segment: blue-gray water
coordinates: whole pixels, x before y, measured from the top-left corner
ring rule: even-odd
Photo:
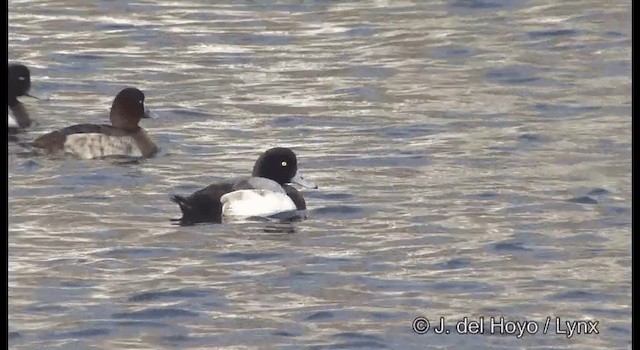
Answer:
[[[209,5],[210,1],[131,1],[9,0],[9,59],[32,67],[33,92],[50,100],[23,100],[39,125],[19,136],[26,141],[54,129],[82,122],[104,123],[113,97],[124,86],[140,87],[159,119],[142,122],[162,149],[158,157],[136,165],[24,155],[14,143],[9,146],[9,342],[11,349],[310,348],[412,349],[445,348],[628,349],[631,337],[631,2],[525,0],[367,1],[359,2],[297,1],[293,4],[247,1],[231,5]],[[321,188],[304,192],[310,211],[308,220],[292,224],[252,223],[179,227],[170,224],[181,212],[168,198],[173,194],[188,194],[219,179],[248,174],[260,152],[274,145],[292,147],[299,156],[300,169]],[[509,321],[537,321],[540,328],[536,335],[457,335],[454,320],[502,317]],[[556,335],[555,319],[598,321],[598,334]],[[448,319],[450,335],[416,334],[410,324],[418,316]],[[546,317],[553,317],[546,335],[542,330]]]

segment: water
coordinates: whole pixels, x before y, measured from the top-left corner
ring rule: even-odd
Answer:
[[[12,349],[283,348],[382,348],[393,349],[452,348],[627,349],[631,338],[631,2],[605,3],[597,1],[385,1],[351,2],[299,1],[289,4],[247,1],[233,5],[211,5],[206,1],[9,1],[9,59],[32,67],[34,93],[50,98],[47,102],[23,99],[38,125],[19,137],[26,141],[51,130],[82,122],[104,123],[114,95],[125,85],[145,90],[148,106],[161,118],[142,122],[162,149],[158,157],[136,164],[29,156],[11,143],[8,158],[9,186],[9,344]],[[188,194],[219,179],[248,174],[259,153],[274,145],[292,147],[299,156],[300,169],[321,188],[304,192],[310,211],[308,220],[290,224],[256,222],[231,225],[172,226],[170,219],[181,216],[170,195]],[[501,317],[508,321],[536,321],[540,331],[534,335],[457,335],[455,320]],[[555,319],[598,321],[598,334],[556,335]],[[449,335],[416,334],[411,326],[415,317],[446,318]],[[547,316],[553,320],[546,335],[541,333]]]

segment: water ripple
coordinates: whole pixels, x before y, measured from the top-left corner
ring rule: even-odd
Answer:
[[[150,308],[131,312],[115,313],[111,316],[114,318],[119,319],[125,318],[126,319],[162,319],[167,318],[190,317],[197,317],[200,315],[194,312],[183,309],[171,308]]]

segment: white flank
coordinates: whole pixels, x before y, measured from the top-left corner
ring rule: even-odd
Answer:
[[[89,159],[110,156],[119,156],[142,157],[139,147],[133,138],[129,136],[113,136],[97,133],[80,133],[67,136],[64,146],[65,153],[69,153],[84,159]]]
[[[260,189],[251,189],[249,190],[240,190],[228,193],[221,197],[222,209],[222,217],[232,217],[269,216],[278,213],[287,211],[298,210],[291,198],[284,193]]]
[[[19,126],[19,125],[14,117],[10,114],[8,114],[8,127],[11,128],[18,128]]]

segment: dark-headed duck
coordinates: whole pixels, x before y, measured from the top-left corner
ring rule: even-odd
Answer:
[[[154,156],[157,152],[158,148],[143,129],[138,124],[142,118],[149,118],[149,113],[144,104],[145,97],[142,91],[136,88],[125,88],[118,93],[113,102],[110,113],[111,125],[81,124],[72,126],[40,136],[33,143],[33,147],[50,154],[62,152],[74,155],[80,158],[88,159],[115,156],[138,157],[148,158]]]
[[[8,114],[8,128],[10,133],[15,132],[21,129],[27,128],[33,123],[25,107],[17,98],[23,96],[34,97],[28,94],[31,87],[30,72],[28,68],[21,64],[8,64],[8,107],[11,113]]]
[[[179,205],[183,215],[180,221],[182,225],[210,222],[215,223],[220,223],[224,220],[244,217],[267,216],[289,211],[306,210],[306,204],[302,195],[293,187],[288,184],[293,183],[309,188],[318,188],[315,183],[305,180],[298,171],[296,155],[291,149],[278,147],[269,149],[260,156],[254,166],[251,177],[240,178],[212,184],[198,191],[187,197],[174,196],[170,199]]]

